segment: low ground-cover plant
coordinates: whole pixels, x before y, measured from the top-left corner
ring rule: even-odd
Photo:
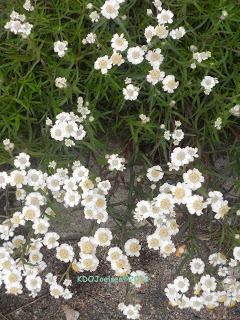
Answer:
[[[239,203],[231,197],[239,185],[237,178],[228,193],[223,191],[220,183],[239,174],[239,134],[237,125],[240,114],[238,86],[239,78],[237,26],[239,19],[237,3],[188,1],[143,1],[141,8],[136,1],[113,0],[85,1],[23,1],[5,4],[1,28],[0,75],[1,94],[0,129],[2,140],[1,164],[5,165],[0,174],[0,188],[6,199],[5,216],[1,215],[0,234],[0,281],[8,294],[22,294],[26,290],[32,298],[39,294],[44,283],[48,283],[50,296],[68,299],[72,297],[70,272],[96,272],[99,263],[98,248],[109,248],[106,259],[112,272],[117,276],[131,276],[131,285],[139,289],[147,276],[144,270],[132,270],[131,258],[140,256],[143,243],[151,250],[156,250],[165,258],[172,254],[191,257],[190,268],[194,276],[189,278],[179,276],[164,289],[171,305],[200,311],[204,306],[210,310],[222,304],[232,307],[239,299]],[[79,236],[78,245],[72,245],[62,242],[58,233],[51,231],[51,222],[57,214],[54,210],[56,203],[68,208],[80,208],[85,219],[92,221],[90,230]],[[192,225],[207,216],[206,224],[219,226],[218,238],[215,244],[217,252],[209,256],[210,267],[206,267],[196,247],[197,233]],[[47,250],[53,250],[57,260],[67,264],[66,273],[54,275],[44,256]],[[141,306],[133,301],[119,302],[119,310],[130,319],[140,318]],[[180,230],[178,212],[184,212],[183,227],[188,236],[185,244],[195,248],[191,252],[175,245],[175,236]],[[128,187],[128,200],[112,204],[112,194],[117,193],[120,182]],[[213,165],[217,156],[228,157],[230,171],[221,175]],[[148,224],[156,228],[153,234],[146,234],[146,240],[140,241],[138,232]],[[19,208],[11,211],[9,196],[15,193]],[[126,209],[122,217],[114,212],[118,204]],[[191,283],[194,287],[192,296],[187,295]],[[135,165],[141,166],[140,174],[135,172]],[[96,167],[90,166],[90,157]],[[110,229],[109,220],[115,224]],[[213,266],[219,268],[214,274]]]

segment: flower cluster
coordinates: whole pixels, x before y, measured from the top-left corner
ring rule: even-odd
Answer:
[[[218,277],[223,279],[219,280],[215,277],[208,274],[203,275],[205,268],[205,263],[199,258],[194,258],[190,263],[190,270],[195,275],[194,279],[197,279],[197,274],[200,280],[194,284],[193,291],[193,295],[189,298],[186,294],[190,288],[190,281],[185,277],[179,276],[171,283],[167,285],[165,292],[172,306],[177,306],[182,309],[189,308],[198,311],[205,307],[211,310],[217,307],[221,304],[225,306],[232,307],[238,302],[240,302],[240,281],[238,280],[240,256],[240,247],[235,247],[233,250],[233,258],[228,261],[226,257],[220,252],[209,255],[209,264],[213,267],[218,267],[217,271]]]
[[[55,140],[60,141],[64,141],[66,146],[70,147],[75,145],[75,144],[74,140],[79,141],[80,141],[85,137],[86,133],[81,123],[84,121],[83,117],[80,117],[72,112],[68,113],[64,112],[61,113],[56,116],[56,121],[50,130],[51,137]]]
[[[8,30],[15,34],[20,34],[24,39],[28,37],[31,33],[31,32],[33,25],[27,22],[26,21],[26,16],[23,14],[19,14],[18,12],[14,11],[13,10],[10,16],[10,21],[7,22],[4,27]]]
[[[169,10],[163,9],[159,2],[154,2],[156,13],[155,19],[157,24],[156,26],[149,25],[144,32],[147,45],[140,45],[130,46],[129,43],[124,34],[114,34],[111,40],[111,47],[113,51],[111,56],[105,55],[99,58],[95,61],[94,68],[101,71],[102,74],[107,74],[109,70],[116,66],[122,66],[126,61],[135,66],[145,62],[151,67],[146,77],[146,81],[154,86],[161,82],[162,83],[162,87],[165,92],[172,93],[176,90],[179,84],[174,75],[167,75],[160,68],[164,60],[164,57],[162,51],[159,47],[153,49],[153,44],[152,39],[155,38],[159,40],[163,40],[169,37],[174,40],[179,40],[184,36],[186,32],[184,28],[180,27],[176,29],[168,30],[168,25],[172,24],[174,14]],[[136,100],[138,97],[140,89],[138,86],[128,82],[127,86],[123,90],[124,100]],[[112,0],[106,2],[102,9],[107,7],[111,4],[111,10],[112,15],[108,15],[108,17],[117,15],[117,7],[119,7],[118,1]],[[117,6],[115,8],[113,3]]]
[[[181,122],[179,121],[175,121],[175,128],[173,132],[168,131],[170,130],[165,130],[165,125],[163,124],[159,127],[164,130],[164,138],[168,141],[172,140],[174,145],[177,146],[182,141],[184,137],[184,133],[182,129],[180,128],[181,124]]]

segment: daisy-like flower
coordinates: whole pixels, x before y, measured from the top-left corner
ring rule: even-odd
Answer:
[[[138,257],[140,256],[140,252],[141,246],[139,243],[139,240],[135,239],[130,239],[125,243],[124,248],[127,255],[128,256],[132,257],[134,256]]]
[[[1,189],[5,189],[7,185],[9,182],[9,177],[6,172],[0,172],[0,187]]]
[[[216,85],[217,84],[219,83],[218,79],[210,76],[205,76],[201,82],[201,85],[204,89],[204,93],[207,95],[209,95],[212,90]]]
[[[49,232],[45,234],[43,241],[43,243],[48,249],[52,249],[53,248],[58,247],[59,243],[58,241],[60,237],[56,232]]]
[[[124,38],[124,34],[118,35],[120,34],[114,34],[113,38],[111,40],[111,46],[114,50],[118,51],[122,51],[121,52],[126,50],[128,46],[128,41]]]
[[[187,203],[186,203],[188,210],[190,213],[191,214],[197,214],[195,215],[199,216],[203,214],[203,210],[207,207],[207,203],[205,202],[203,197],[198,195],[192,195],[187,199]]]
[[[63,89],[67,87],[67,79],[64,77],[57,77],[55,80],[55,86],[58,88]]]
[[[178,182],[176,186],[172,186],[171,189],[172,194],[173,194],[174,199],[177,204],[186,204],[188,200],[188,198],[192,195],[192,191],[191,190],[186,184]]]
[[[154,34],[160,39],[166,39],[168,36],[169,31],[168,30],[167,26],[163,25],[157,25],[154,30]]]
[[[30,158],[30,156],[25,153],[20,153],[15,159],[14,161],[14,165],[15,167],[20,169],[23,170],[30,166],[31,164],[29,160]]]
[[[158,48],[154,50],[149,50],[146,55],[146,59],[150,64],[153,68],[159,68],[159,67],[162,63],[164,59],[163,55],[161,54],[161,50],[162,49]]]
[[[57,259],[66,263],[72,261],[74,257],[74,252],[72,246],[71,246],[67,244],[61,244],[56,250],[56,255]]]
[[[163,82],[163,89],[164,91],[169,93],[173,93],[175,89],[179,86],[179,82],[175,80],[175,76],[171,75],[169,75],[165,77],[162,82]]]
[[[180,27],[176,29],[173,29],[170,33],[170,37],[175,40],[178,40],[182,38],[186,33],[186,31],[184,27]]]
[[[147,282],[147,276],[145,272],[140,270],[135,270],[137,271],[132,271],[129,278],[130,283],[132,283],[136,288],[140,288],[143,284]]]
[[[89,254],[94,255],[96,251],[97,245],[95,239],[92,237],[82,237],[80,241],[79,240],[78,245],[81,251],[81,254]]]
[[[171,24],[173,21],[174,13],[173,15],[172,11],[163,9],[157,16],[158,23],[161,25],[167,24]]]
[[[139,64],[144,60],[144,56],[145,52],[144,51],[141,47],[137,46],[136,47],[132,47],[128,49],[127,56],[128,61],[133,64],[135,65]]]
[[[95,232],[94,237],[95,240],[97,245],[102,246],[109,246],[111,243],[112,237],[113,239],[112,232],[107,228],[100,228]]]
[[[119,154],[113,154],[107,157],[108,158],[109,170],[111,171],[115,170],[119,171],[123,171],[125,169],[124,162],[125,164],[125,159],[123,158],[121,158],[117,155]]]
[[[189,170],[185,173],[183,175],[183,179],[186,184],[193,190],[195,190],[199,189],[204,181],[204,178],[202,174],[199,170],[194,168],[193,170]]]
[[[204,272],[205,264],[200,258],[194,258],[190,263],[190,268],[192,273],[195,274],[202,274]]]
[[[126,100],[130,100],[132,101],[137,99],[139,94],[139,87],[137,87],[131,84],[130,84],[125,88],[123,88],[123,93],[125,101]]]
[[[155,28],[152,26],[147,26],[149,27],[145,28],[145,32],[144,33],[147,43],[150,43],[152,39],[155,35]]]
[[[119,12],[119,7],[120,9],[119,2],[120,1],[114,0],[107,0],[101,8],[101,14],[107,19],[114,19],[118,16]]]
[[[159,166],[154,166],[148,169],[147,172],[147,177],[149,180],[153,182],[157,182],[163,178],[164,174],[161,167],[158,165]]]
[[[154,234],[147,236],[147,241],[149,250],[150,249],[159,250],[161,242],[161,239],[158,233],[155,232]]]
[[[156,68],[157,69],[150,70],[148,75],[147,76],[147,81],[153,85],[155,85],[164,79],[165,75],[165,72],[161,71],[160,70]]]
[[[173,211],[174,204],[174,200],[172,195],[171,194],[161,193],[155,199],[155,206],[159,208],[159,212],[169,214]]]
[[[95,255],[86,254],[82,254],[81,256],[80,265],[80,269],[87,271],[88,271],[92,272],[96,270],[99,264],[99,261]]]
[[[238,104],[236,105],[229,110],[231,114],[237,117],[240,117],[240,104]]]
[[[108,255],[106,259],[111,262],[118,260],[123,254],[122,250],[120,248],[116,247],[113,247],[108,250]]]
[[[26,171],[24,170],[15,170],[10,173],[9,181],[11,186],[15,186],[20,189],[24,185],[27,183],[26,175]]]
[[[57,53],[59,57],[63,57],[65,55],[68,48],[68,42],[66,41],[57,41],[55,42],[54,43],[54,52],[56,52]]]
[[[41,213],[39,208],[35,206],[31,205],[29,206],[27,206],[23,207],[23,208],[22,212],[25,220],[30,221],[34,221],[40,217]]]
[[[140,314],[141,306],[139,304],[133,305],[132,304],[126,305],[122,303],[121,303],[118,305],[119,311],[120,309],[127,318],[128,319],[138,319],[140,318]]]
[[[53,282],[50,286],[49,292],[50,290],[50,295],[57,299],[61,297],[63,295],[64,289],[63,287],[59,285],[55,282]]]
[[[160,249],[160,253],[164,258],[170,255],[175,252],[176,252],[176,249],[173,242],[171,241],[163,241],[165,242],[161,243]]]
[[[233,250],[233,254],[234,258],[238,261],[240,261],[240,247],[235,247]]]
[[[184,293],[188,291],[190,284],[188,279],[181,276],[178,276],[174,281],[174,285],[177,291],[181,291],[179,292]]]
[[[211,275],[204,275],[206,276],[202,276],[200,280],[201,287],[203,291],[215,291],[217,284],[216,285],[216,280],[215,278],[210,276]]]
[[[122,65],[124,62],[124,60],[121,54],[115,51],[110,58],[111,61],[113,66],[117,65],[118,66]]]
[[[100,57],[96,60],[94,64],[94,68],[97,70],[100,70],[102,74],[107,74],[108,70],[112,68],[112,62],[110,58],[106,55],[102,57]]]

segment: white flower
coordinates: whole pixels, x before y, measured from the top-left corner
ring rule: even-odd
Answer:
[[[66,206],[73,207],[78,205],[80,201],[81,197],[79,193],[76,191],[70,191],[70,190],[66,192],[64,197],[64,201],[66,205]]]
[[[99,264],[99,261],[95,255],[86,254],[82,254],[81,256],[80,265],[80,269],[87,271],[88,271],[92,272],[96,270]]]
[[[147,177],[149,180],[153,182],[157,182],[163,178],[164,174],[161,167],[158,165],[159,166],[154,166],[148,169],[147,172]]]
[[[130,100],[132,101],[137,99],[139,94],[139,87],[137,87],[131,84],[130,84],[125,88],[123,88],[123,93],[125,101],[126,100]]]
[[[0,172],[0,188],[5,189],[6,187],[9,182],[9,177],[6,172]]]
[[[155,232],[154,234],[147,236],[147,238],[148,248],[151,249],[158,250],[160,248],[161,240],[159,234]]]
[[[147,276],[145,272],[140,270],[136,270],[136,271],[131,272],[129,279],[130,283],[132,283],[136,288],[140,288],[143,284],[147,282]]]
[[[74,252],[72,246],[71,246],[67,244],[61,244],[56,250],[56,258],[60,260],[61,261],[66,262],[64,263],[71,262],[73,260],[74,256]]]
[[[14,161],[14,165],[15,167],[20,169],[23,170],[30,166],[31,164],[29,160],[30,158],[30,156],[25,153],[20,153],[15,159]]]
[[[188,291],[190,284],[188,279],[186,278],[181,277],[183,276],[178,276],[174,281],[174,285],[177,291],[181,291],[179,292],[184,293]]]
[[[173,39],[177,39],[177,40],[182,38],[186,33],[186,31],[184,27],[180,27],[176,29],[173,29],[170,33],[170,37]]]
[[[133,257],[134,256],[139,257],[140,255],[140,251],[141,247],[139,243],[139,240],[135,239],[130,239],[125,243],[124,247],[125,253],[126,251],[127,256]]]
[[[140,314],[139,311],[141,310],[141,306],[139,304],[133,305],[132,304],[126,305],[122,303],[121,303],[118,305],[119,311],[120,309],[127,318],[128,319],[138,319],[140,318]]]
[[[118,35],[120,34],[114,34],[113,38],[111,40],[111,47],[117,51],[125,51],[127,49],[128,45],[128,41],[124,38],[124,34]]]
[[[119,12],[119,7],[120,9],[119,2],[116,0],[107,0],[101,8],[101,13],[105,18],[110,19],[114,19],[118,16]]]
[[[154,34],[160,39],[164,39],[167,38],[169,32],[167,26],[163,25],[157,25],[154,30]]]
[[[176,185],[171,187],[171,191],[175,201],[178,204],[186,204],[189,198],[192,194],[192,192],[191,190],[186,184],[178,182]]]
[[[112,232],[107,228],[100,228],[95,232],[94,237],[95,240],[97,245],[102,246],[109,246],[111,243],[112,237],[113,239]]]
[[[122,54],[118,53],[119,52],[114,51],[110,58],[111,61],[113,66],[115,65],[119,66],[123,64],[124,62],[124,58],[123,60]]]
[[[40,276],[30,275],[25,278],[25,280],[26,288],[30,291],[36,293],[37,293],[41,290],[42,284],[42,280]]]
[[[57,247],[58,247],[59,244],[57,240],[59,240],[60,237],[59,236],[56,232],[50,232],[46,233],[43,240],[43,244],[49,249],[51,249]]]
[[[148,75],[147,76],[147,81],[153,85],[155,85],[164,79],[165,75],[165,72],[161,71],[160,70],[156,68],[157,69],[150,70]]]
[[[236,105],[229,110],[231,114],[237,117],[240,117],[240,104],[238,104]]]
[[[67,87],[67,79],[64,77],[57,77],[55,80],[55,86],[58,88],[62,89]]]
[[[95,238],[91,237],[87,237],[83,236],[85,237],[81,237],[80,242],[79,240],[78,245],[81,251],[81,254],[89,254],[94,255],[96,252],[97,244]]]
[[[93,22],[98,22],[100,17],[100,16],[97,11],[92,11],[89,16],[90,20]]]
[[[55,297],[53,298],[58,298],[63,295],[64,291],[64,288],[56,283],[54,281],[50,286],[50,290],[49,288],[51,296]]]
[[[207,207],[207,203],[204,202],[204,198],[202,196],[196,195],[192,195],[187,199],[187,203],[186,203],[188,210],[190,213],[191,214],[197,214],[195,215],[199,216],[203,214],[203,210]]]
[[[27,181],[26,176],[26,171],[22,170],[15,170],[10,173],[9,181],[11,186],[15,186],[20,189],[24,185],[25,185]]]
[[[240,247],[235,247],[233,250],[233,255],[236,260],[240,261]]]
[[[173,93],[175,89],[179,86],[179,82],[175,80],[175,76],[171,75],[166,76],[163,80],[163,90],[169,93]]]
[[[145,28],[145,30],[144,34],[147,41],[147,43],[151,42],[152,39],[155,35],[155,28],[152,26],[147,26],[149,27]]]
[[[203,61],[204,61],[211,57],[211,52],[209,51],[205,51],[207,52],[194,52],[193,55],[193,59],[200,63]]]
[[[192,273],[195,274],[202,274],[204,271],[205,265],[203,261],[199,258],[194,258],[190,263],[190,268]]]
[[[214,123],[214,127],[218,130],[221,130],[222,126],[222,118],[218,117],[215,121]]]
[[[207,276],[202,276],[200,280],[201,287],[203,291],[215,291],[217,284],[216,285],[216,280],[215,278],[210,276],[211,275],[205,275]]]
[[[26,0],[24,4],[23,3],[23,8],[28,11],[33,11],[34,9],[34,7],[32,5],[30,0]]]
[[[149,50],[146,55],[146,59],[150,64],[153,68],[158,68],[162,63],[164,59],[163,55],[161,54],[161,50],[162,49],[158,48],[154,50]]]
[[[116,247],[113,247],[108,250],[108,255],[106,259],[111,262],[112,262],[119,259],[123,254],[122,250],[120,248]]]
[[[171,24],[173,21],[174,13],[173,15],[172,11],[163,9],[157,16],[158,23],[161,25],[167,24]]]
[[[219,83],[218,79],[210,76],[205,76],[201,82],[201,85],[204,89],[204,93],[207,95],[209,95],[212,90],[215,86],[215,85]]]
[[[105,56],[101,57],[100,57],[96,60],[94,64],[94,68],[97,70],[100,70],[102,74],[106,74],[108,71],[108,70],[112,68],[112,62],[106,54]]]
[[[57,41],[55,42],[54,43],[54,52],[56,52],[57,53],[59,57],[63,57],[65,55],[68,48],[67,45],[68,47],[68,42],[66,41]]]
[[[30,221],[35,221],[36,219],[40,217],[41,213],[39,208],[35,206],[31,205],[29,206],[24,206],[22,212],[25,220]]]
[[[202,174],[199,170],[194,168],[193,170],[189,170],[185,173],[183,175],[183,179],[186,184],[193,190],[195,190],[199,189],[204,181],[204,178]]]
[[[139,64],[143,61],[145,52],[144,51],[141,47],[137,46],[136,47],[132,47],[128,49],[127,56],[128,61],[131,63],[135,65]]]

